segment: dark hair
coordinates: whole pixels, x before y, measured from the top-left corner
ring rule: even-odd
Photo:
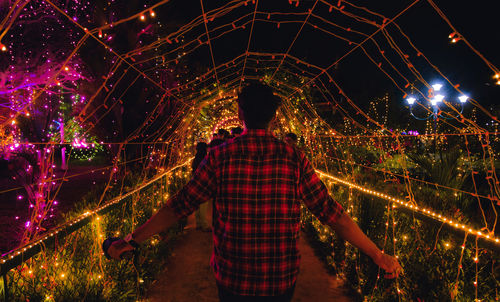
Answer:
[[[294,133],[290,132],[286,134],[285,137],[292,139],[295,142],[297,142],[297,135]]]
[[[223,137],[223,139],[227,139],[230,135],[229,131],[225,130],[227,129],[221,128],[220,128],[217,133],[219,133],[217,134]]]
[[[199,152],[205,152],[206,154],[206,150],[208,149],[208,144],[204,142],[198,142],[196,146],[196,151]]]
[[[224,143],[224,140],[219,138],[217,138],[213,139],[209,144],[210,149],[211,148],[215,147]]]
[[[244,130],[240,127],[239,126],[231,128],[231,135],[235,135],[233,136],[240,135],[243,131]]]
[[[242,111],[245,124],[247,128],[253,129],[266,128],[275,115],[278,108],[281,103],[280,97],[274,94],[272,88],[261,83],[252,83],[242,88],[242,89],[238,95],[238,103],[239,107]]]

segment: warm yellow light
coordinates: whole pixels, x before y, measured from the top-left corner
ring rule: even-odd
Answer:
[[[145,19],[145,15],[141,15],[140,18],[141,21],[144,21]]]
[[[4,45],[0,43],[0,46],[1,50],[5,52],[6,50],[7,52],[7,47]]]
[[[331,175],[325,173],[319,170],[315,170],[320,176],[329,178],[335,182],[343,184],[351,188],[353,188],[371,195],[377,196],[387,200],[396,202],[416,212],[425,213],[448,224],[467,231],[472,234],[476,234],[479,236],[484,236],[483,238],[500,243],[500,238],[496,238],[492,237],[488,234],[484,234],[480,231],[475,230],[464,225],[460,224],[453,220],[445,217],[438,213],[433,212],[428,209],[422,209],[415,205],[413,205],[385,194],[362,187]],[[498,83],[500,86],[500,79]]]
[[[154,11],[152,10],[151,9],[150,14],[151,17],[155,17],[156,15]]]
[[[69,67],[65,66],[64,69],[65,71],[69,71]]]

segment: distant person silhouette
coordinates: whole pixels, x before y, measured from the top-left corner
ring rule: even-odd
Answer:
[[[298,139],[296,134],[291,132],[290,132],[286,134],[284,140],[287,144],[294,146],[298,145],[297,144]]]
[[[200,229],[204,231],[211,231],[211,227],[208,225],[207,218],[209,210],[210,202],[201,203],[200,206],[195,212],[196,229]],[[196,146],[196,153],[192,163],[192,174],[193,176],[197,168],[207,154],[208,146],[205,142],[199,142]]]

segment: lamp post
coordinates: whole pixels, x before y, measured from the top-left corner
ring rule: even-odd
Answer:
[[[437,122],[438,118],[449,119],[456,118],[462,114],[465,104],[469,98],[467,95],[461,95],[456,98],[460,107],[459,115],[454,115],[450,117],[447,117],[442,114],[442,110],[440,110],[440,103],[442,103],[446,100],[446,96],[442,90],[443,85],[437,83],[430,86],[433,87],[429,89],[427,98],[424,97],[424,100],[428,100],[428,103],[419,102],[419,100],[413,93],[408,95],[406,101],[409,106],[411,116],[418,120],[427,120],[431,118],[433,119],[433,132],[434,138],[436,141],[437,127]],[[414,109],[415,103],[425,107],[429,107],[429,102],[432,111],[426,116],[422,117],[414,114]],[[446,115],[452,115],[450,110]]]

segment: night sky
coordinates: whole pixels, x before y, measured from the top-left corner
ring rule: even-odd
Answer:
[[[420,1],[399,17],[396,21],[410,38],[417,48],[453,82],[460,84],[460,88],[483,105],[495,104],[499,98],[500,88],[492,78],[493,72],[461,41],[453,44],[447,36],[453,32],[427,1]],[[435,2],[461,34],[494,65],[499,65],[498,58],[500,51],[500,36],[494,32],[496,27],[494,1],[483,1],[479,3],[446,0]],[[332,73],[349,96],[361,104],[388,91],[403,98],[403,93],[396,89],[383,73],[358,49],[342,60]],[[290,54],[323,68],[327,67],[352,48],[343,41],[333,38],[310,26],[305,26],[291,49]],[[300,24],[282,24],[278,30],[275,25],[256,22],[249,51],[276,52],[285,52],[300,28]],[[212,46],[216,62],[220,64],[245,51],[248,42],[249,28],[213,40]],[[427,64],[423,62],[396,31],[395,26],[389,26],[388,31],[402,49],[406,50],[415,66],[429,83],[439,82],[445,84],[444,79]],[[184,22],[196,17],[201,13],[199,1],[187,0],[167,4],[169,17]],[[356,5],[362,6],[391,18],[410,5],[413,1],[365,1],[356,1]],[[377,29],[372,26],[368,26],[336,14],[329,14],[327,6],[320,2],[315,8],[314,12],[342,26],[353,28],[370,35]],[[314,1],[300,1],[298,7],[289,4],[287,0],[259,2],[259,11],[304,12],[313,5]],[[253,5],[236,9],[228,15],[208,24],[209,28],[235,20],[238,13],[242,15],[253,11]],[[196,59],[210,67],[211,63],[208,48],[199,52]],[[222,5],[226,1],[205,1],[205,11]],[[382,34],[378,33],[374,38],[388,51],[389,45],[384,40]],[[396,57],[390,57],[392,63],[399,68],[405,68]],[[374,46],[367,42],[365,47],[374,51]],[[361,37],[352,35],[353,40],[362,41]],[[416,80],[408,74],[404,74],[411,80]],[[452,90],[452,86],[446,87],[444,89]]]

